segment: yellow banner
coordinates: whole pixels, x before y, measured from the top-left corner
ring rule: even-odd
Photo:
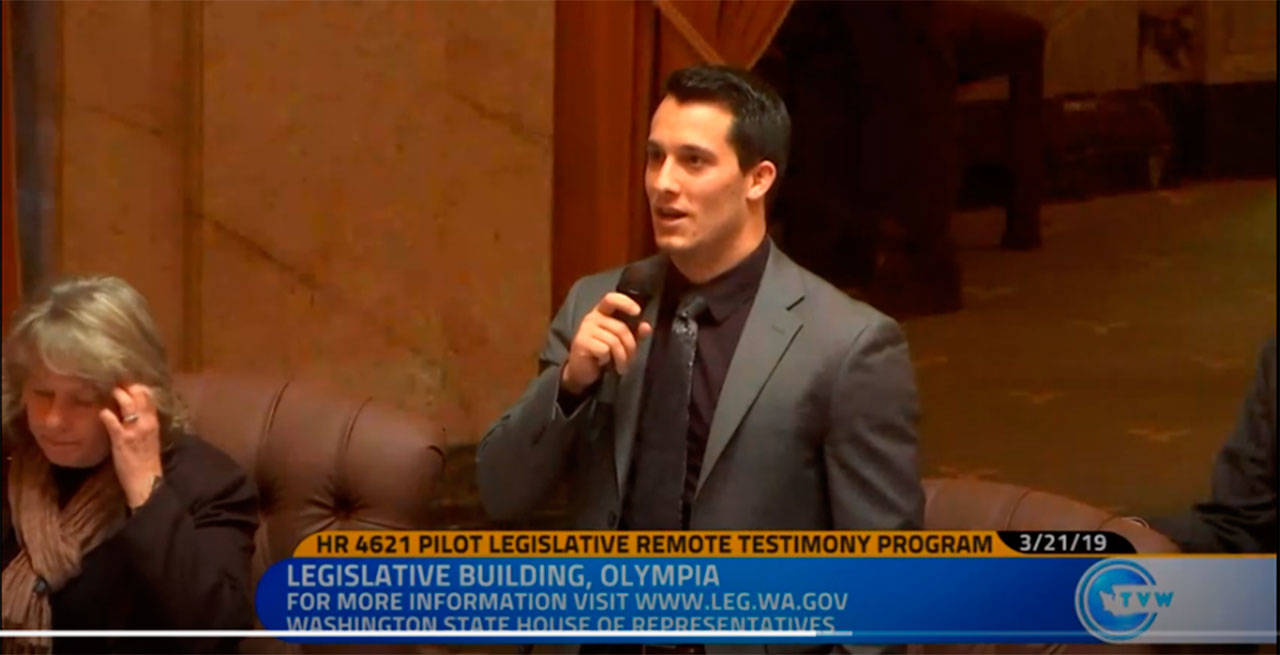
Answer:
[[[770,556],[831,557],[917,557],[922,556],[1011,557],[1021,555],[1004,544],[995,531],[537,531],[327,531],[308,536],[295,548],[294,557],[592,557],[596,556],[647,557],[763,557]]]

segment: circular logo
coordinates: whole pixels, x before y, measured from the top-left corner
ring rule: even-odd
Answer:
[[[1091,634],[1105,641],[1125,641],[1133,638],[1147,630],[1155,619],[1156,613],[1134,602],[1132,588],[1155,587],[1155,581],[1148,571],[1136,563],[1125,560],[1105,560],[1090,567],[1083,575],[1076,588],[1076,610],[1079,619]]]

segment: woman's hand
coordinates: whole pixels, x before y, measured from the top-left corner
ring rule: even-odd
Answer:
[[[119,417],[109,409],[103,409],[98,416],[106,427],[111,443],[112,461],[129,506],[133,511],[142,506],[149,498],[163,472],[160,453],[160,425],[150,389],[142,384],[133,384],[126,387],[116,387],[112,392],[122,412]]]

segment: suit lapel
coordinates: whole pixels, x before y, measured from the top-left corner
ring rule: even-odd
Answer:
[[[619,379],[615,407],[614,433],[616,477],[620,496],[625,493],[626,478],[629,472],[638,421],[646,364],[653,340],[652,335],[638,343],[636,352],[626,374]],[[653,296],[643,309],[642,320],[656,327],[666,268],[667,257],[659,254],[646,261],[656,279]]]
[[[774,244],[756,296],[737,345],[718,400],[711,424],[697,487],[699,492],[708,476],[803,323],[801,319],[790,310],[805,294],[795,265]]]

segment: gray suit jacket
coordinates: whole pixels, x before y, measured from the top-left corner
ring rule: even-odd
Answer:
[[[923,497],[917,466],[917,398],[908,350],[902,331],[892,319],[853,299],[790,260],[774,246],[730,366],[714,413],[690,520],[691,529],[909,529],[922,527]],[[483,503],[491,518],[512,519],[528,515],[560,481],[567,480],[573,528],[608,529],[617,527],[635,442],[643,375],[651,339],[642,341],[626,375],[605,380],[601,393],[616,396],[612,409],[595,396],[565,416],[557,403],[560,369],[581,319],[617,284],[621,268],[577,280],[552,322],[540,360],[541,371],[518,401],[492,425],[477,450],[477,477]],[[666,256],[657,255],[643,262],[659,275],[665,270]],[[643,310],[646,321],[656,323],[656,299]]]

